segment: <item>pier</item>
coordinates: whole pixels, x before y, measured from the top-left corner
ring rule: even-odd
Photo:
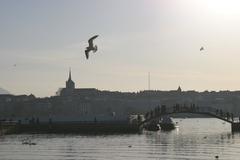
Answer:
[[[71,133],[78,134],[119,134],[138,133],[139,129],[137,125],[124,123],[115,124],[113,123],[92,123],[74,122],[70,122],[54,123],[54,122],[50,124],[46,123],[36,124],[18,124],[16,127],[15,132],[16,134],[23,133],[31,133],[29,134],[36,133],[45,133],[64,134],[73,134]]]
[[[0,135],[8,134],[11,133],[15,132],[15,131],[17,124],[16,122],[8,121],[0,121]]]
[[[90,122],[72,121],[60,122],[54,121],[23,124],[18,122],[13,122],[15,121],[10,122],[4,121],[0,122],[0,135],[4,134],[21,133],[88,133],[110,133],[108,134],[117,133],[139,133],[145,125],[153,121],[158,121],[162,117],[167,115],[180,114],[182,113],[187,114],[196,114],[210,117],[219,119],[228,123],[231,124],[231,132],[240,132],[240,123],[239,118],[235,119],[233,114],[223,110],[211,107],[196,106],[193,104],[189,106],[181,105],[177,104],[176,106],[170,107],[164,106],[166,105],[159,106],[145,114],[145,119],[137,118],[137,122],[131,123],[127,121],[121,122],[93,122],[95,121]]]

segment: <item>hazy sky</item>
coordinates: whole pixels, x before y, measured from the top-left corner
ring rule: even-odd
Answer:
[[[0,87],[8,90],[14,94],[34,94],[40,97],[54,95],[58,88],[64,87],[68,76],[69,67],[72,67],[72,76],[77,88],[97,88],[103,90],[136,91],[148,89],[148,72],[151,72],[151,89],[162,90],[168,90],[177,89],[179,84],[183,90],[240,90],[240,0],[234,0],[20,0],[0,0]],[[89,60],[85,59],[84,51],[88,38],[96,34],[100,35],[95,42],[100,50],[95,54],[91,54]],[[201,46],[205,47],[205,51],[199,52]]]

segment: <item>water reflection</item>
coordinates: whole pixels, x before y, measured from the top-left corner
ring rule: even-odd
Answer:
[[[220,122],[213,119],[185,119],[180,121],[179,128],[170,132],[161,132],[157,134],[156,133],[157,137],[149,134],[146,134],[147,139],[152,139],[145,142],[148,143],[152,141],[153,145],[159,144],[163,144],[157,147],[155,152],[160,152],[160,155],[171,155],[168,159],[211,159],[211,157],[216,157],[213,155],[221,155],[221,157],[225,157],[230,156],[228,157],[234,158],[235,157],[228,153],[236,153],[238,152],[233,150],[229,151],[232,146],[240,146],[235,141],[237,140],[239,143],[239,133],[232,134],[230,129],[230,125],[224,125]],[[213,125],[215,126],[209,125],[209,121],[211,121]]]
[[[101,160],[110,159],[123,160],[130,159],[132,160],[163,159],[167,160],[180,159],[188,160],[215,159],[215,156],[219,156],[219,159],[234,160],[238,160],[240,155],[239,151],[240,147],[240,133],[231,133],[230,125],[224,124],[220,121],[212,118],[208,119],[204,118],[200,119],[175,119],[178,123],[179,127],[173,131],[163,132],[143,132],[143,134],[127,135],[100,135],[96,136],[78,135],[56,135],[52,134],[38,135],[11,135],[0,137],[0,159],[28,160],[32,160],[36,159],[41,160],[64,160],[91,159]],[[22,139],[28,138],[37,143],[35,146],[22,145]]]

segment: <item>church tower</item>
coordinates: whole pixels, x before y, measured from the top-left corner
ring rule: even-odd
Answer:
[[[177,92],[181,93],[182,91],[181,87],[179,86],[177,90]]]
[[[66,89],[69,89],[74,90],[75,88],[75,83],[72,81],[71,76],[71,69],[70,67],[69,73],[69,77],[67,81],[66,82]]]

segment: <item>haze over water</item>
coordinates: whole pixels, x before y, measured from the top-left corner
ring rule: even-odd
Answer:
[[[3,160],[84,160],[104,160],[108,159],[123,160],[156,160],[160,159],[169,160],[209,160],[214,159],[217,154],[220,160],[239,160],[240,154],[240,134],[236,133],[232,134],[230,124],[227,124],[222,121],[212,118],[194,118],[192,119],[174,119],[180,124],[178,128],[170,132],[165,132],[161,131],[157,132],[144,132],[141,134],[119,135],[57,135],[53,134],[23,135],[9,135],[0,137],[0,159]],[[38,143],[36,145],[22,145],[22,139],[30,138],[32,142]]]

